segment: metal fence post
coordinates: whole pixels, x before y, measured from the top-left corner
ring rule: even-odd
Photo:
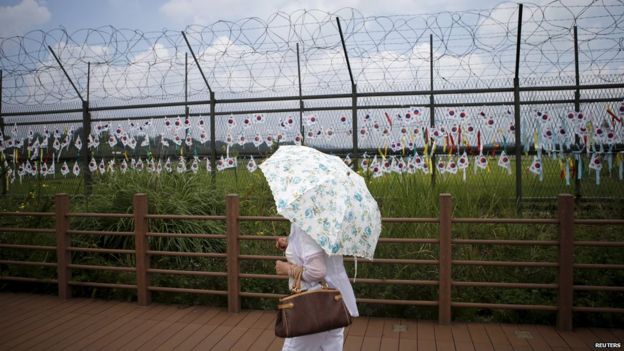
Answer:
[[[239,207],[240,209],[239,196],[236,194],[228,194],[226,200],[226,212],[227,234],[227,263],[228,285],[228,312],[233,313],[238,313],[241,307],[240,300],[239,265],[239,243],[238,239],[239,235]]]
[[[558,262],[559,266],[558,277],[558,302],[557,329],[565,331],[572,331],[572,325],[573,287],[573,278],[574,274],[573,270],[574,258],[574,197],[570,194],[560,194],[558,198],[559,243],[559,255]]]
[[[4,154],[1,154],[0,161],[0,181],[3,183],[0,185],[1,189],[1,195],[5,195],[7,192],[8,173],[8,169],[4,165]],[[0,131],[4,139],[4,120],[2,114],[2,100],[3,90],[2,86],[3,78],[3,72],[4,71],[0,70]]]
[[[71,261],[71,254],[68,250],[70,243],[70,238],[67,233],[69,226],[68,214],[69,210],[69,196],[65,193],[60,193],[55,195],[55,220],[56,240],[57,262],[57,270],[58,294],[60,298],[67,299],[71,297],[71,289],[69,285],[69,281],[71,278],[71,272],[68,266]]]
[[[147,194],[143,193],[136,193],[133,198],[134,218],[136,274],[137,296],[139,305],[144,306],[149,305],[151,298],[149,291],[149,277],[147,271],[149,268],[148,244],[147,238],[148,224],[147,215],[148,211]]]
[[[298,80],[299,103],[299,121],[300,133],[302,137],[305,141],[305,133],[304,129],[303,120],[304,102],[302,98],[302,90],[301,77],[300,58],[299,43],[296,43],[297,64]]]
[[[81,164],[83,171],[84,182],[85,188],[85,193],[90,196],[92,192],[92,174],[89,168],[89,164],[91,157],[91,152],[88,146],[87,141],[91,133],[91,114],[89,110],[89,100],[85,101],[82,101],[82,108],[83,122],[82,137],[84,141],[81,148],[80,152],[82,156]]]
[[[574,26],[574,48],[575,70],[575,85],[576,87],[574,95],[574,100],[575,112],[580,112],[580,81],[578,47],[578,37],[577,26]],[[581,194],[581,181],[578,177],[574,177],[575,179],[574,184],[575,194],[576,198],[580,198]],[[575,141],[575,145],[579,145],[578,153],[580,158],[581,151],[580,146],[580,139],[579,135],[575,133],[574,135]],[[575,157],[574,162],[574,166],[578,171],[579,164]],[[573,152],[573,149],[569,150]]]
[[[357,101],[357,85],[353,83],[352,88],[352,140],[353,146],[352,150],[353,156],[353,168],[357,173],[358,167],[358,161],[357,163],[359,151],[358,142],[358,138],[359,130],[358,132]]]
[[[430,36],[430,106],[430,129],[433,129],[435,126],[435,108],[434,85],[434,76],[433,53],[433,38],[431,33]],[[434,152],[432,152],[431,157],[431,162],[432,166],[430,170],[431,174],[431,184],[432,188],[435,187],[436,179],[436,156]]]
[[[210,161],[211,165],[211,181],[213,188],[216,188],[216,171],[217,173],[216,166],[216,103],[215,96],[214,92],[210,91],[210,125],[211,141],[210,139],[211,151]]]
[[[444,193],[439,195],[439,202],[440,206],[439,211],[439,298],[438,305],[439,309],[438,318],[440,324],[447,324],[451,322],[451,291],[452,273],[451,264],[452,260],[451,237],[452,198],[449,193]]]
[[[523,4],[519,4],[516,50],[516,54],[515,75],[513,80],[514,88],[514,127],[515,149],[516,179],[516,208],[518,213],[521,213],[523,197],[522,184],[522,143],[520,107],[520,97],[519,76],[520,58],[521,40],[522,20]]]

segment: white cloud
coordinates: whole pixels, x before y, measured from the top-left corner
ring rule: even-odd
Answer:
[[[260,1],[232,0],[214,0],[210,1],[198,0],[169,0],[159,8],[160,12],[175,23],[184,25],[194,24],[209,25],[219,20],[234,21],[244,18],[255,17],[266,19],[276,12],[280,11],[289,14],[301,9],[316,10],[334,12],[344,8],[353,8],[367,16],[406,14],[417,14],[464,10],[475,6],[471,1],[445,0],[425,1],[403,0],[384,1],[372,0],[345,0],[341,1],[329,0],[272,0]],[[501,0],[486,0],[479,3],[478,8],[490,8]]]
[[[22,0],[20,3],[13,6],[0,6],[0,23],[3,23],[0,27],[0,37],[6,37],[24,34],[26,31],[38,28],[43,24],[50,20],[51,14],[45,3],[34,0]]]
[[[175,23],[180,24],[196,24],[207,25],[222,20],[234,21],[238,19],[254,16],[265,18],[272,13],[280,9],[260,1],[249,2],[244,0],[214,0],[210,1],[198,0],[170,0],[160,7],[160,12]]]

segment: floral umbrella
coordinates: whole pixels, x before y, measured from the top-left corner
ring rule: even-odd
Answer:
[[[289,219],[309,235],[330,255],[352,255],[372,259],[381,230],[381,215],[377,204],[368,190],[363,178],[345,165],[339,157],[328,155],[308,147],[307,146],[282,146],[269,158],[259,166],[266,178],[274,196],[278,213]]]

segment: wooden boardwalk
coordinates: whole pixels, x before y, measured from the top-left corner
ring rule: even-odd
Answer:
[[[132,303],[79,298],[64,300],[51,296],[24,294],[0,293],[0,350],[232,350],[280,350],[284,340],[275,337],[273,331],[274,313],[270,311],[246,311],[236,314],[231,314],[223,309],[197,306],[190,307],[153,304],[147,307],[142,307]],[[435,322],[359,317],[346,331],[345,350],[459,350],[532,350],[536,351],[561,350],[592,350],[596,342],[618,342],[624,347],[624,329],[579,328],[572,332],[560,332],[549,326],[464,323],[456,323],[446,326],[439,325]]]

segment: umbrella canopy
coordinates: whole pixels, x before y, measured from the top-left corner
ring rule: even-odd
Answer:
[[[351,255],[372,259],[381,230],[381,215],[377,204],[367,188],[364,179],[352,170],[338,157],[325,154],[312,148],[301,146],[281,146],[274,154],[259,166],[265,176],[272,191],[276,204],[277,212],[297,225],[310,236],[330,255]]]

